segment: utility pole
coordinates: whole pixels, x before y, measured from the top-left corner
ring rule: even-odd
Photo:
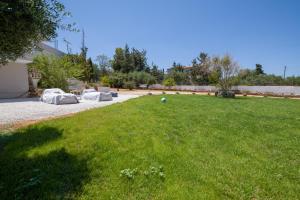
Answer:
[[[284,66],[284,80],[286,77],[286,72],[287,66]]]
[[[64,38],[63,40],[66,44],[66,46],[68,54],[71,54],[71,49],[69,45],[72,43],[68,41]]]
[[[82,49],[86,48],[85,47],[85,33],[83,28],[82,30]]]

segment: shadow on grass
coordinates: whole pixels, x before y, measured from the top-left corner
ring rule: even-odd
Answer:
[[[76,156],[69,153],[63,148],[57,148],[46,154],[35,155],[31,157],[27,156],[26,151],[31,149],[56,140],[60,138],[62,135],[63,130],[59,130],[51,127],[45,127],[39,128],[35,127],[31,127],[9,135],[0,135],[0,195],[1,199],[60,199],[71,198],[77,195],[81,190],[83,185],[88,179],[88,169],[86,164],[86,160],[81,159]]]

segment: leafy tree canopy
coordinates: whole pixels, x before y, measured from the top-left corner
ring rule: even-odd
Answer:
[[[64,5],[57,0],[1,0],[0,5],[0,64],[6,64],[10,60],[15,60],[19,57],[32,50],[40,41],[50,40],[56,36],[56,30],[59,28],[70,30],[74,30],[74,24],[63,24],[62,19],[67,16],[70,16],[70,13],[66,11]]]
[[[263,68],[261,64],[256,64],[256,68],[255,69],[256,75],[260,75],[264,74]]]
[[[126,44],[125,48],[116,48],[112,63],[112,67],[114,71],[116,71],[124,73],[128,73],[134,71],[145,71],[150,72],[150,69],[147,63],[146,51],[144,50],[141,51],[137,49],[133,48],[130,50],[129,46]]]

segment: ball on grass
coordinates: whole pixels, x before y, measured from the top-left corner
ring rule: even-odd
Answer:
[[[160,99],[162,100],[161,101],[162,103],[166,103],[166,98],[164,97]]]

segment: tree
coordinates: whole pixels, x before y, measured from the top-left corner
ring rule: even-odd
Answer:
[[[0,3],[0,11],[1,9],[0,18],[0,64],[6,64],[10,60],[15,60],[20,57],[29,52],[41,42],[47,40],[54,39],[57,35],[56,30],[59,28],[76,31],[71,24],[63,24],[62,19],[66,16],[70,15],[70,13],[66,11],[64,5],[57,0],[2,0]]]
[[[150,70],[150,74],[154,77],[156,82],[160,83],[162,82],[164,78],[164,74],[163,70],[159,70],[157,65],[153,64],[152,63],[152,68]]]
[[[101,85],[105,87],[108,87],[110,85],[110,81],[108,76],[103,76],[101,79]]]
[[[125,61],[124,52],[122,48],[116,48],[115,51],[115,53],[113,58],[112,67],[114,71],[124,71],[122,70],[125,64]]]
[[[139,51],[138,49],[132,48],[132,50],[131,55],[134,69],[132,70],[141,71],[146,71],[148,66],[147,61],[146,52],[145,50]]]
[[[108,56],[104,55],[105,54],[101,54],[96,57],[96,61],[98,62],[99,71],[99,75],[100,77],[109,75],[109,73],[111,70],[111,62]]]
[[[233,79],[236,74],[237,76],[238,70],[239,68],[237,63],[228,55],[224,55],[226,56],[222,57],[223,58],[215,57],[212,60],[213,66],[216,68],[220,70],[220,76],[219,81],[218,83],[222,91],[228,91],[231,89],[233,82],[234,79]]]
[[[120,72],[125,73],[129,73],[133,71],[145,71],[149,73],[150,73],[150,69],[147,63],[146,51],[144,50],[140,51],[134,48],[130,51],[129,46],[126,44],[124,49],[120,48],[116,48],[114,58],[113,56],[112,66],[114,70]]]
[[[148,88],[151,85],[156,83],[155,79],[151,74],[144,71],[135,71],[128,74],[128,79],[129,81],[133,81],[134,82],[136,87],[137,87],[142,84],[146,84]]]
[[[98,78],[97,70],[91,58],[88,58],[86,62],[87,78],[89,82],[96,82]]]
[[[170,89],[170,87],[175,85],[176,84],[174,79],[172,78],[167,78],[163,81],[163,85],[169,87]]]
[[[171,71],[179,72],[183,72],[184,70],[183,66],[179,63],[177,63],[174,61],[171,68],[168,69],[168,72],[173,72]]]
[[[193,60],[192,63],[192,67],[191,74],[192,82],[196,84],[203,85],[207,85],[209,82],[210,67],[211,63],[210,58],[209,58],[207,53],[201,52],[198,57]]]
[[[255,71],[256,75],[261,75],[265,74],[263,70],[263,68],[261,64],[256,64],[256,68]]]
[[[208,76],[208,80],[210,84],[214,84],[214,85],[218,83],[221,76],[221,69],[218,67],[213,67],[210,71],[209,75]]]
[[[190,78],[188,73],[186,72],[184,72],[172,70],[165,76],[168,78],[172,78],[174,80],[177,85],[183,85],[190,84]]]
[[[129,48],[128,44],[126,44],[124,50],[124,64],[121,70],[124,73],[128,73],[132,71],[134,71],[134,65],[132,55]]]
[[[29,69],[34,69],[41,73],[41,78],[39,82],[40,87],[45,88],[60,88],[64,90],[68,90],[68,86],[67,79],[70,78],[79,78],[81,77],[83,72],[82,71],[81,67],[72,62],[68,56],[63,57],[61,58],[53,56],[45,55],[39,55],[33,59],[33,62],[29,64]]]
[[[119,72],[116,72],[112,73],[109,77],[109,79],[111,87],[120,88],[122,88],[124,84],[125,81],[126,83],[126,78],[127,78],[125,74]]]

